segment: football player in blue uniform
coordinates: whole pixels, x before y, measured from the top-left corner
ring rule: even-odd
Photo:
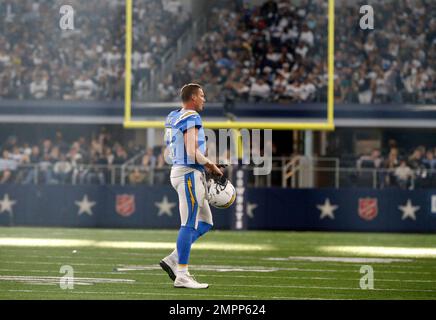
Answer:
[[[176,248],[172,253],[160,261],[160,265],[168,274],[174,282],[174,287],[200,289],[208,288],[208,284],[197,282],[188,271],[189,257],[192,243],[211,229],[213,225],[212,215],[207,198],[207,189],[205,177],[205,170],[217,177],[221,177],[223,173],[211,160],[206,157],[206,143],[204,131],[199,113],[204,109],[205,96],[201,86],[197,84],[186,84],[181,90],[181,96],[183,107],[170,113],[167,117],[165,124],[165,139],[167,147],[167,156],[171,159],[172,165],[170,177],[172,186],[178,193],[181,222]]]

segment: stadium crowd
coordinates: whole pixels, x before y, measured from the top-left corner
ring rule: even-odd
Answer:
[[[436,186],[436,147],[428,147],[421,145],[408,151],[399,148],[395,140],[389,141],[389,147],[385,155],[378,149],[371,150],[371,154],[363,155],[357,159],[356,166],[357,172],[354,177],[357,179],[365,180],[366,176],[370,182],[369,186],[372,186],[373,174],[372,169],[380,169],[377,173],[377,187],[383,188],[390,187],[397,187],[405,189],[432,187]]]
[[[122,99],[124,90],[124,30],[125,0],[91,1],[72,0],[67,2],[74,10],[74,30],[62,30],[60,26],[60,9],[65,2],[57,0],[25,0],[21,1],[5,0],[0,2],[0,99],[103,100]],[[160,57],[172,44],[190,23],[191,19],[190,13],[184,10],[180,0],[134,0],[133,4],[134,26],[134,46],[132,56],[132,70],[136,87],[147,87],[150,70],[158,66]]]
[[[354,18],[356,11],[355,6],[345,6],[344,2],[340,3],[339,11],[336,16],[336,24],[342,27],[335,29],[336,35],[335,73],[337,76],[335,86],[335,93],[337,101],[350,101],[362,103],[410,102],[419,103],[436,103],[436,97],[436,21],[435,17],[436,9],[433,1],[425,0],[380,1],[373,4],[375,18],[374,29],[369,32],[363,32]]]
[[[190,54],[178,63],[174,71],[157,85],[157,95],[162,102],[178,100],[178,90],[184,83],[196,81],[205,85],[208,101],[222,101],[226,99],[241,101],[325,101],[327,81],[327,0],[301,0],[297,6],[292,0],[267,0],[261,6],[251,7],[242,1],[228,1],[224,7],[215,2],[208,20],[208,31]],[[111,100],[122,98],[124,81],[124,1],[83,1],[73,0],[68,3],[79,13],[75,17],[75,30],[60,31],[59,22],[61,1],[36,0],[22,1],[4,0],[0,4],[0,98],[14,99]],[[435,9],[430,0],[379,1],[374,5],[375,29],[362,31],[359,26],[359,13],[355,4],[344,1],[337,1],[335,23],[341,28],[335,28],[335,98],[337,102],[364,103],[432,103],[436,102],[435,47],[436,26]],[[134,0],[134,46],[132,56],[132,83],[136,96],[143,98],[150,86],[150,70],[159,68],[160,58],[165,51],[170,49],[192,20],[190,13],[183,9],[180,0]]]
[[[237,10],[215,9],[208,32],[194,50],[159,87],[161,99],[172,100],[177,96],[177,88],[188,80],[194,79],[205,85],[209,100],[232,99],[241,101],[325,101],[327,81],[327,0],[305,0],[296,5],[287,0],[268,0],[261,6],[252,8],[244,7]],[[355,3],[340,2],[336,7],[335,24],[341,28],[336,28],[335,73],[335,100],[339,102],[360,103],[382,103],[397,102],[434,103],[436,99],[435,89],[436,33],[435,7],[427,0],[406,1],[379,1],[375,5],[375,30],[364,31],[359,28],[359,14]]]
[[[68,133],[68,130],[49,130],[54,133],[39,134],[11,135],[0,142],[0,184],[96,184],[100,185],[109,184],[124,184],[136,185],[140,184],[161,185],[169,183],[169,167],[165,159],[165,146],[157,145],[151,148],[147,148],[130,138],[108,128],[103,125],[92,132],[83,134],[78,132],[71,134],[69,139],[65,138],[63,133]],[[230,161],[230,150],[216,150],[216,146],[208,143],[208,156],[215,161]],[[273,156],[278,156],[276,146],[272,143]],[[275,177],[277,181],[281,181],[279,177]],[[249,147],[255,147],[252,143]]]
[[[127,143],[127,146],[114,139],[103,126],[100,131],[89,137],[81,136],[73,141],[66,141],[61,131],[57,131],[54,138],[47,137],[33,143],[23,142],[16,136],[10,136],[1,146],[0,169],[0,184],[9,183],[36,184],[63,184],[67,183],[80,184],[105,184],[111,181],[111,174],[120,175],[119,170],[112,174],[111,168],[123,165],[132,157],[139,152],[140,146],[135,146],[131,143]]]
[[[10,136],[0,144],[0,184],[96,184],[100,185],[125,183],[132,185],[168,185],[169,177],[168,165],[165,160],[165,147],[158,145],[152,148],[147,148],[126,137],[116,137],[104,126],[92,133],[73,135],[72,139],[65,139],[60,129],[53,136],[47,135],[31,142],[19,136]],[[407,189],[434,187],[436,183],[436,148],[422,145],[409,149],[401,148],[395,140],[390,140],[387,149],[373,149],[370,153],[359,156],[351,155],[349,157],[329,151],[328,156],[341,158],[340,167],[352,169],[352,173],[348,170],[344,171],[347,175],[340,185],[383,188],[396,187]],[[281,186],[282,181],[281,168],[282,163],[279,157],[291,155],[284,150],[280,150],[273,142],[271,146],[274,169],[271,174],[272,185]],[[208,155],[217,161],[230,160],[229,150],[219,153],[215,146],[208,144]],[[268,177],[261,177],[256,181],[257,185],[267,184]],[[251,166],[243,167],[251,171]],[[249,180],[250,185],[255,182]],[[259,147],[259,152],[264,152]]]
[[[226,98],[245,101],[307,101],[315,98],[317,89],[316,85],[325,87],[327,83],[325,64],[325,49],[320,43],[321,35],[315,31],[326,24],[326,17],[322,15],[317,16],[312,12],[315,5],[303,0],[299,6],[292,5],[290,1],[268,1],[258,7],[250,8],[240,5],[231,10],[227,8],[213,8],[208,30],[191,54],[183,60],[179,62],[173,73],[169,75],[159,87],[160,97],[164,100],[174,100],[177,95],[177,88],[188,80],[204,83],[208,101],[219,101]]]

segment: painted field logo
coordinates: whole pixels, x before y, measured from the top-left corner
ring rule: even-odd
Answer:
[[[377,198],[359,198],[358,212],[360,217],[365,220],[369,221],[374,219],[377,216],[378,212],[378,203]]]
[[[131,215],[135,212],[135,195],[123,194],[121,195],[117,195],[116,198],[116,212],[120,215],[124,217],[127,217]]]

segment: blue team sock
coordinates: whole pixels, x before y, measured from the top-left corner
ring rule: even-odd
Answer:
[[[177,241],[178,263],[184,265],[188,264],[189,260],[190,251],[193,237],[195,230],[194,228],[185,226],[181,226],[179,232],[177,240]]]
[[[193,243],[200,237],[206,233],[211,229],[213,225],[207,223],[199,220],[197,228],[194,232],[192,239],[192,243]]]
[[[206,233],[211,229],[213,225],[200,221],[199,222],[196,230],[191,227],[183,226],[180,228],[177,240],[178,264],[188,264],[189,260],[190,252],[192,243],[193,243],[200,237]]]

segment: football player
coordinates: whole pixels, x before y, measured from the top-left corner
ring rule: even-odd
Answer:
[[[178,193],[181,225],[178,235],[176,249],[169,255],[160,261],[160,265],[168,274],[174,282],[174,287],[181,288],[203,289],[208,288],[208,284],[197,282],[188,271],[189,257],[192,243],[211,229],[213,225],[212,215],[207,198],[207,188],[205,178],[205,170],[217,177],[221,177],[223,173],[212,161],[205,156],[206,148],[205,134],[199,113],[204,109],[205,96],[201,85],[191,83],[184,86],[181,90],[181,96],[183,107],[170,113],[167,117],[165,124],[165,139],[167,147],[168,156],[172,164],[170,177],[172,186]]]

